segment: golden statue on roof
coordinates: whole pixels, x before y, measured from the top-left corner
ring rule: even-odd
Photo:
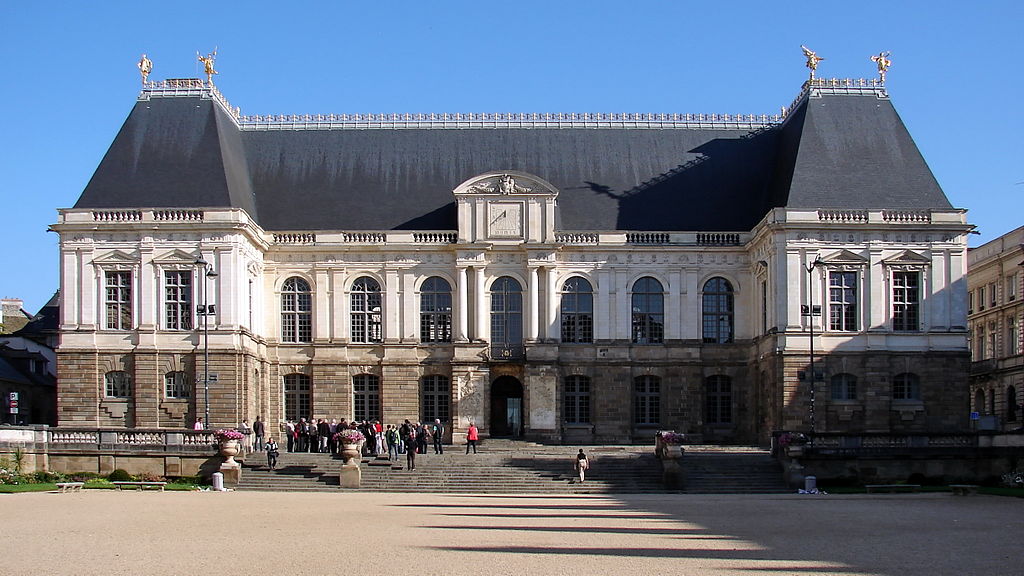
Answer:
[[[884,51],[877,55],[869,57],[874,62],[876,62],[878,71],[880,78],[880,82],[884,84],[887,70],[892,64],[889,58],[890,52],[888,51]]]
[[[811,50],[802,44],[801,48],[807,60],[805,65],[810,71],[810,80],[814,80],[817,67],[819,62],[825,59],[825,58],[817,56],[816,52]]]
[[[218,74],[214,67],[215,67],[215,61],[217,53],[217,48],[215,47],[214,51],[204,57],[198,50],[197,53],[198,60],[204,64],[204,71],[207,76],[207,80],[210,85],[212,85],[212,76]]]
[[[153,66],[152,61],[148,58],[146,54],[142,54],[141,58],[137,64],[142,77],[142,82],[144,86],[148,81],[148,77],[152,70]]]

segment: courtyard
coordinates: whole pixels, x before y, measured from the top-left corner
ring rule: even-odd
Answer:
[[[1024,524],[1024,500],[990,496],[955,497],[948,494],[832,495],[639,495],[551,497],[519,496],[338,493],[88,492],[67,494],[43,493],[0,495],[4,528],[0,543],[5,552],[0,574],[285,574],[399,573],[408,574],[702,574],[959,575],[966,574],[1019,575],[1022,557],[1018,547]]]

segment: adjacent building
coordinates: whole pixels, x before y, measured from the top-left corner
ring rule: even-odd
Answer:
[[[34,317],[26,312],[20,299],[3,299],[0,320],[0,399],[0,424],[56,424],[56,348],[58,336],[59,293],[53,296]]]
[[[981,430],[1014,430],[1024,428],[1022,408],[1024,383],[1024,359],[1022,355],[1021,332],[1024,322],[1024,226],[968,251],[968,281],[969,339],[972,357],[970,385],[976,427]]]
[[[327,114],[243,116],[209,82],[189,79],[148,83],[75,207],[59,210],[61,285],[60,426],[185,427],[207,412],[214,427],[261,416],[270,421],[308,417],[448,421],[458,438],[472,421],[486,434],[562,442],[646,442],[657,429],[673,429],[710,442],[767,442],[773,429],[901,433],[967,430],[969,417],[965,212],[950,205],[895,110],[884,85],[874,81],[816,80],[806,83],[784,115],[658,114]]]

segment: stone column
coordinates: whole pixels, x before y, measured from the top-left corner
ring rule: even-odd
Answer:
[[[546,280],[547,280],[546,291],[546,309],[545,338],[549,341],[556,341],[560,339],[558,319],[558,302],[557,273],[555,267],[550,266],[545,268]]]
[[[465,266],[457,266],[456,301],[455,313],[456,321],[454,338],[456,342],[466,342],[468,339],[468,319],[469,315],[468,300],[467,269]]]
[[[594,305],[594,338],[599,341],[611,339],[614,323],[612,300],[610,292],[610,285],[612,281],[613,275],[606,271],[599,271],[597,274],[597,282]]]
[[[400,296],[401,288],[399,284],[399,277],[397,271],[389,270],[385,272],[385,284],[382,288],[384,292],[382,300],[382,310],[384,326],[384,342],[397,343],[399,340],[400,323],[399,319],[400,313]]]
[[[537,341],[539,335],[539,331],[538,327],[540,319],[539,307],[538,267],[530,265],[528,271],[528,304],[526,312],[526,340],[533,342]]]
[[[484,267],[474,267],[476,286],[475,294],[476,300],[476,329],[473,335],[474,340],[483,341],[489,337],[485,322],[489,316],[486,309],[486,304],[488,300],[485,293],[486,289],[485,282]]]

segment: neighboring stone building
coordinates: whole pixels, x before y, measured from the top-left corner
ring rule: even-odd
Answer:
[[[19,424],[56,424],[56,348],[58,336],[59,293],[53,296],[35,316],[29,316],[22,308],[22,300],[4,299],[4,328],[15,328],[11,333],[0,331],[0,398],[4,400],[0,404],[0,423]],[[17,393],[16,406],[11,405],[11,393]]]
[[[972,359],[970,382],[972,410],[978,414],[977,428],[984,430],[1012,430],[1024,428],[1024,358],[1022,354],[1021,331],[1024,325],[1024,226],[968,251],[969,337]]]
[[[675,429],[712,442],[767,442],[772,429],[874,432],[960,431],[968,429],[965,211],[950,206],[880,84],[870,81],[817,80],[804,86],[786,116],[685,114],[446,114],[242,116],[208,83],[190,79],[149,83],[74,208],[59,210],[63,303],[59,357],[61,426],[185,427],[208,409],[213,425],[233,425],[245,418],[339,417],[451,421],[457,438],[473,420],[488,434],[571,442],[647,442],[656,429]],[[817,386],[810,387],[808,320],[800,311],[810,298],[826,312],[814,320]],[[205,339],[195,305],[215,305]],[[204,387],[204,345],[215,381]]]

